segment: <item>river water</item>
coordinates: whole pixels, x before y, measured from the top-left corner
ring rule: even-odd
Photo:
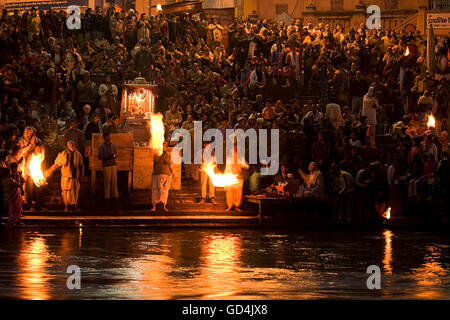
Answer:
[[[434,232],[418,232],[391,230],[351,231],[312,231],[233,229],[148,229],[128,228],[24,229],[0,230],[0,298],[49,299],[278,299],[339,299],[344,298],[361,299],[401,299],[406,298],[423,299],[450,299],[450,237]],[[381,290],[369,290],[366,283],[369,276],[366,272],[369,265],[378,265],[381,271]],[[67,285],[67,267],[77,265],[81,271],[81,289],[68,290]]]

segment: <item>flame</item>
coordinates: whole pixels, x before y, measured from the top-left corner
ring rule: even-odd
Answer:
[[[409,47],[406,47],[406,50],[404,56],[408,56],[410,53]]]
[[[435,128],[435,118],[431,113],[428,117],[428,121],[427,124],[428,128]]]
[[[151,147],[155,153],[159,156],[163,153],[163,146],[164,140],[165,130],[163,122],[163,115],[160,113],[156,114],[150,114],[150,119],[149,123],[151,132],[151,139],[150,143]]]
[[[383,217],[387,219],[388,221],[391,217],[391,207],[389,207],[384,213]]]
[[[217,165],[213,164],[204,163],[202,167],[202,170],[206,173],[207,173],[211,180],[212,184],[216,187],[226,187],[236,185],[240,183],[239,179],[237,174],[228,173],[226,172],[222,174],[223,173],[216,173],[215,170],[216,166]]]
[[[34,184],[38,187],[41,187],[47,185],[47,183],[43,175],[43,172],[41,168],[41,165],[44,159],[44,153],[42,152],[37,154],[33,153],[31,156],[28,166],[30,176],[33,180]]]
[[[162,7],[161,4],[157,4],[156,7],[157,11],[162,11]]]

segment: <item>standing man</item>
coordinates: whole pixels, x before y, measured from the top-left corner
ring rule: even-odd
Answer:
[[[170,188],[171,182],[172,171],[171,164],[171,158],[167,151],[167,142],[163,142],[163,153],[160,155],[155,155],[153,161],[152,191],[152,203],[153,207],[150,211],[155,212],[157,203],[163,203],[163,210],[167,212],[169,211],[166,206]]]
[[[111,78],[108,74],[105,79],[105,83],[103,83],[99,86],[98,93],[98,94],[100,98],[105,97],[107,101],[107,105],[109,106],[113,113],[117,114],[121,111],[117,109],[117,102],[118,90],[116,85],[111,82]]]
[[[37,142],[41,142],[39,138],[36,137],[35,133],[35,129],[32,127],[26,127],[24,131],[23,136],[18,140],[18,144],[20,147],[20,151],[21,155],[25,158],[29,155],[28,154],[34,151],[35,145]]]
[[[117,165],[116,161],[117,157],[116,147],[111,143],[111,138],[109,133],[105,132],[103,135],[104,143],[100,145],[98,152],[98,158],[102,161],[102,165],[104,180],[104,199],[110,199],[110,195],[111,196],[116,199],[120,196],[119,195],[117,185]]]
[[[62,196],[65,207],[64,210],[65,212],[69,211],[69,206],[73,206],[75,211],[80,211],[77,207],[78,198],[80,186],[80,180],[84,173],[84,163],[81,154],[76,149],[76,144],[72,141],[67,141],[67,148],[63,151],[59,153],[52,167],[44,173],[44,177],[46,178],[52,174],[57,169],[61,168],[61,182]]]
[[[201,197],[200,204],[204,204],[206,200],[207,195],[208,196],[211,202],[215,205],[216,205],[215,196],[215,188],[209,176],[203,169],[203,165],[208,164],[216,164],[216,162],[215,155],[210,152],[208,149],[210,148],[210,144],[208,143],[205,147],[205,154],[209,154],[211,153],[211,159],[205,160],[202,165],[202,167],[200,170],[201,192]]]
[[[226,200],[227,208],[225,212],[229,212],[234,208],[238,212],[243,212],[239,207],[241,206],[242,202],[243,183],[242,170],[244,167],[245,169],[249,168],[248,164],[244,163],[239,163],[237,156],[237,146],[234,146],[233,156],[231,159],[227,159],[227,162],[225,172],[237,175],[238,183],[233,185],[224,187],[226,194]]]
[[[208,25],[208,46],[211,48],[215,48],[216,46],[221,44],[222,36],[222,31],[224,30],[223,26],[222,26],[218,23],[216,18],[213,18],[212,23]]]
[[[363,98],[368,89],[368,85],[366,81],[362,78],[362,73],[361,71],[357,71],[354,79],[350,80],[349,91],[351,99],[352,108],[352,112],[355,117],[357,116],[362,108],[363,102]]]

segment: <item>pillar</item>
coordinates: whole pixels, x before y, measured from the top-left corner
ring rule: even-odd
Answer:
[[[421,6],[420,8],[419,6],[417,21],[417,30],[419,30],[420,31],[422,35],[426,34],[427,25],[426,22],[427,7]]]
[[[257,12],[258,4],[257,5],[257,0],[240,0],[242,4],[242,19],[246,19],[249,15],[253,14],[253,10]]]
[[[350,27],[360,27],[358,26],[362,23],[366,24],[366,7],[362,1],[358,1],[360,2],[355,5],[354,13],[352,16],[350,23]]]

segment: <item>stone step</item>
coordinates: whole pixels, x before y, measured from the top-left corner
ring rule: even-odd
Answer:
[[[153,216],[175,216],[179,217],[186,216],[219,216],[226,215],[231,217],[238,216],[257,216],[258,212],[254,210],[249,210],[241,212],[236,212],[234,211],[225,213],[224,209],[220,211],[206,210],[201,211],[195,210],[171,210],[168,212],[159,211],[153,212],[149,211],[150,207],[147,209],[125,211],[121,210],[117,210],[89,211],[85,210],[77,212],[73,211],[65,212],[61,210],[35,211],[23,211],[23,217],[39,217],[43,216],[52,217],[82,217],[86,216],[93,217],[102,217],[107,216],[122,217],[129,216],[133,217],[138,216],[142,217]]]
[[[158,226],[191,227],[232,227],[255,226],[259,225],[259,218],[255,215],[234,215],[225,213],[220,215],[212,214],[207,214],[203,215],[184,213],[177,215],[170,215],[166,213],[149,215],[115,215],[92,216],[86,215],[72,216],[74,215],[66,216],[42,215],[26,216],[22,218],[25,227],[45,226],[46,227],[60,226],[73,227],[90,227],[88,226],[99,227],[123,226],[150,227]]]

